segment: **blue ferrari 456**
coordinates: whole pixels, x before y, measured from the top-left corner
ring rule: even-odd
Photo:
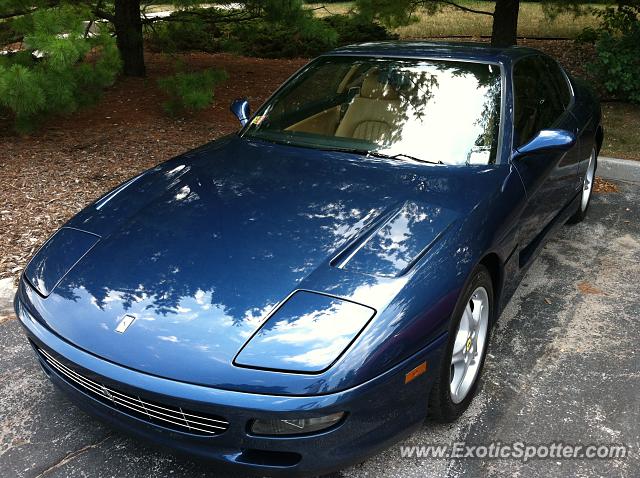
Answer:
[[[535,50],[516,47],[501,49],[472,44],[385,42],[343,47],[315,59],[291,77],[253,115],[244,99],[231,105],[243,127],[238,131],[168,161],[129,180],[80,212],[46,242],[24,269],[14,307],[44,373],[81,408],[128,433],[244,473],[288,476],[321,474],[345,467],[385,448],[423,424],[425,419],[453,421],[468,407],[478,387],[493,325],[546,240],[564,223],[582,221],[588,209],[603,132],[599,104],[589,90],[566,73],[554,60]]]

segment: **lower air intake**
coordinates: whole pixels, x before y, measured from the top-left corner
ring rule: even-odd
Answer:
[[[208,436],[218,435],[224,432],[230,424],[221,417],[188,410],[182,408],[150,401],[128,393],[117,390],[90,379],[65,365],[43,349],[36,347],[37,352],[42,360],[69,384],[107,405],[113,408],[148,422],[178,431],[194,434]]]

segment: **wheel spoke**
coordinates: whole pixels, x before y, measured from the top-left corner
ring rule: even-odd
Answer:
[[[458,331],[454,345],[453,350],[452,357],[463,356],[466,344],[467,336],[466,332]]]
[[[468,369],[468,364],[464,363],[462,367],[463,370],[459,373],[459,377],[456,381],[456,383],[453,389],[453,392],[456,398],[460,401],[464,398],[461,394],[462,390],[461,389],[467,375]]]
[[[465,324],[465,329],[467,332],[471,332],[475,327],[474,326],[474,320],[473,313],[471,309],[471,302],[469,302],[465,308],[463,313],[463,317],[461,321],[461,329],[463,321]]]
[[[482,301],[478,299],[473,299],[474,304],[473,313],[472,311],[473,325],[473,330],[477,330],[478,328],[482,312],[483,306]]]
[[[459,364],[464,362],[464,355],[463,350],[464,352],[464,346],[462,349],[452,354],[452,359],[451,361],[452,365],[456,366]]]

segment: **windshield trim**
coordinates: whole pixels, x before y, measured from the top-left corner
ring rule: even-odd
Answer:
[[[500,69],[501,86],[500,105],[500,116],[498,136],[498,142],[496,152],[496,158],[493,165],[498,165],[507,164],[510,154],[505,154],[503,150],[505,142],[504,137],[507,108],[507,77],[504,63],[492,60],[480,60],[466,57],[458,58],[449,56],[445,57],[434,55],[427,56],[421,55],[365,54],[341,53],[329,52],[315,58],[311,61],[300,68],[279,86],[250,116],[247,122],[237,133],[238,136],[245,139],[245,134],[250,126],[254,117],[264,113],[266,107],[273,98],[281,92],[290,82],[294,81],[306,71],[318,62],[330,57],[361,59],[371,58],[407,60],[415,60],[438,61],[453,63],[471,63],[483,65],[493,65]],[[289,143],[288,146],[294,146]]]

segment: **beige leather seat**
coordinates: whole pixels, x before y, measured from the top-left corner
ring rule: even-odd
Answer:
[[[397,92],[390,84],[378,82],[378,70],[372,70],[364,79],[361,87],[360,94],[353,99],[336,131],[335,136],[366,140],[371,142],[382,143],[389,142],[401,123],[400,102]]]

